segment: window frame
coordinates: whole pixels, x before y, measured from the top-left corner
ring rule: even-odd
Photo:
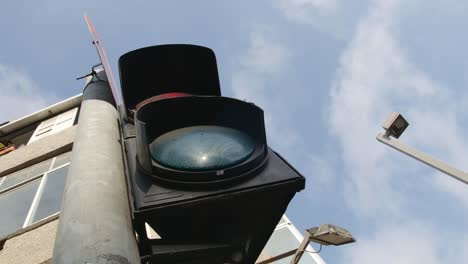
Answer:
[[[2,185],[6,178],[6,176],[4,176],[0,178],[0,187]],[[1,193],[1,192],[0,191],[0,193]]]
[[[48,176],[50,173],[67,166],[69,166],[70,162],[68,162],[59,166],[55,168],[53,167],[55,163],[56,157],[54,157],[52,161],[48,171],[43,173],[41,181],[36,191],[36,193],[32,202],[29,210],[23,225],[22,228],[24,228],[35,223],[43,220],[58,214],[60,213],[60,210],[57,212],[48,216],[33,222],[33,220],[38,208],[39,202],[44,192],[44,189],[47,182]]]
[[[40,139],[56,133],[62,131],[67,128],[72,127],[75,123],[78,111],[78,107],[74,107],[76,108],[71,109],[60,114],[52,117],[43,121],[38,125],[26,145],[28,145]],[[69,124],[65,123],[69,121]]]
[[[53,157],[48,169],[48,170],[13,185],[0,191],[0,196],[13,191],[18,188],[20,188],[25,185],[36,180],[40,181],[39,185],[35,191],[34,197],[29,206],[28,212],[20,228],[10,233],[10,234],[26,228],[39,222],[55,217],[60,214],[60,210],[57,212],[40,219],[33,221],[33,220],[38,208],[39,202],[44,192],[44,189],[46,185],[49,174],[57,170],[61,169],[65,167],[70,166],[71,162],[70,160],[54,168],[57,157],[68,152],[65,152]],[[8,175],[6,175],[0,179],[0,187],[8,176]],[[18,221],[22,221],[20,218]]]

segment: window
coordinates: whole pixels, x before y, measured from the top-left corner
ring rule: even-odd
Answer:
[[[33,165],[29,167],[23,169],[12,173],[0,179],[0,192],[22,183],[22,182],[31,180],[35,177],[39,177],[50,168],[53,159],[49,159]]]
[[[73,126],[76,116],[78,109],[79,108],[75,108],[68,111],[51,118],[42,122],[36,129],[30,139],[28,143],[29,144],[33,142],[42,138],[61,131],[65,129]]]
[[[70,152],[68,152],[53,158],[8,175],[0,179],[0,209],[2,212],[0,219],[0,238],[4,237],[20,229],[28,226],[48,217],[58,214],[60,210],[64,188],[70,162]]]
[[[0,196],[0,207],[2,211],[2,216],[0,219],[0,237],[3,237],[15,231],[23,226],[25,220],[29,210],[29,208],[33,200],[35,195],[35,191],[41,183],[37,180],[22,186],[14,191],[8,192]]]

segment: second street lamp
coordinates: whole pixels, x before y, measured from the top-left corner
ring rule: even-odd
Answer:
[[[385,134],[379,133],[376,138],[380,142],[389,146],[411,157],[444,173],[468,185],[468,174],[434,158],[429,155],[415,149],[399,142],[397,139],[409,125],[407,121],[403,117],[400,113],[393,112],[387,119],[383,125],[383,127],[385,130]],[[394,137],[395,139],[390,138]]]

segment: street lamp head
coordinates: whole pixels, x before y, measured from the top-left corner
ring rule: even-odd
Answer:
[[[384,123],[382,127],[386,130],[385,136],[392,136],[397,139],[398,139],[405,130],[409,125],[409,124],[401,114],[397,112],[392,112],[389,116]]]
[[[341,245],[355,242],[355,240],[348,230],[331,224],[323,224],[318,227],[314,227],[307,230],[303,240],[293,257],[290,263],[293,264],[297,264],[305,251],[310,241],[320,244],[320,249],[314,253],[319,253],[323,245],[327,246],[329,245],[333,245],[337,246]]]
[[[310,241],[318,243],[322,245],[334,245],[336,246],[350,243],[355,242],[355,240],[349,231],[345,229],[335,225],[329,224],[323,224],[318,227],[314,227],[307,230],[310,235],[309,237]]]

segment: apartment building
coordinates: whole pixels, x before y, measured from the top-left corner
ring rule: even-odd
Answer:
[[[81,101],[81,95],[77,95],[11,122],[4,123],[0,128],[0,263],[49,263],[52,253],[65,182],[69,166]]]

